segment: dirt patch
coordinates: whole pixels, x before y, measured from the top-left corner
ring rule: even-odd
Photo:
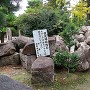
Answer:
[[[43,84],[37,85],[35,86],[31,84],[31,76],[30,72],[29,72],[22,68],[24,67],[20,66],[3,66],[5,67],[0,67],[0,74],[2,75],[6,75],[12,78],[13,79],[23,83],[26,85],[31,86],[35,89],[33,90],[90,90],[90,71],[84,72],[79,72],[71,73],[67,74],[67,71],[66,71],[62,70],[64,71],[58,70],[60,71],[55,72],[55,80],[53,84],[51,85],[46,85],[48,86],[42,85]]]
[[[2,75],[6,75],[13,79],[23,83],[30,86],[31,80],[31,74],[27,71],[21,66],[13,66],[12,65],[8,66],[0,67],[0,74]]]
[[[18,74],[24,70],[22,67],[23,66],[13,66],[12,65],[8,66],[0,67],[0,74],[4,74],[11,77],[12,76],[17,75]]]

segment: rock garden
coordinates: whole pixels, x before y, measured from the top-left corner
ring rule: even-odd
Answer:
[[[90,90],[90,9],[90,1],[88,0],[35,0],[0,0],[0,42],[1,40],[0,47],[0,90],[86,90]]]
[[[89,43],[89,39],[90,27],[88,26],[83,26],[81,30],[75,36],[74,34],[75,45],[70,48],[70,52],[62,37],[58,35],[54,35],[54,36],[48,38],[50,49],[50,56],[43,56],[37,57],[36,54],[35,46],[33,38],[22,36],[17,37],[12,40],[10,40],[5,43],[1,43],[0,46],[0,67],[2,68],[0,71],[2,75],[5,74],[12,78],[18,80],[19,82],[19,78],[21,78],[21,80],[20,81],[24,83],[24,77],[27,82],[26,83],[26,84],[33,87],[34,88],[38,86],[43,89],[43,85],[47,86],[48,88],[53,87],[51,88],[55,88],[53,85],[57,83],[63,85],[61,84],[65,84],[67,85],[72,82],[76,83],[78,79],[80,79],[78,71],[79,72],[81,73],[81,79],[83,76],[81,71],[85,71],[89,70],[90,66],[89,56],[90,52],[89,47],[90,49]],[[6,80],[9,79],[9,78],[5,76],[1,76],[1,79],[6,78]],[[75,59],[74,59],[68,56],[68,55],[72,54]],[[70,73],[74,71],[73,70],[77,71],[78,72],[74,74]],[[12,69],[11,70],[9,75],[8,69]],[[7,71],[4,72],[5,69],[8,68]],[[71,62],[70,59],[75,60]],[[77,65],[75,65],[73,67],[73,63]],[[22,75],[19,77],[18,74]],[[86,72],[86,74],[88,73],[89,75],[89,72]],[[82,78],[82,83],[84,82]],[[62,52],[63,49],[64,52],[63,52]],[[63,57],[63,53],[64,53],[64,55]],[[77,56],[78,54],[79,56],[79,57]],[[85,79],[87,78],[85,77],[84,77]],[[62,85],[61,89],[63,87]],[[24,90],[29,90],[27,89],[26,89]],[[53,89],[51,90],[56,90],[54,89]],[[60,57],[59,59],[57,58]],[[16,73],[14,74],[11,73]],[[22,74],[24,73],[25,75]],[[35,86],[32,85],[37,85]],[[65,53],[66,51],[66,55]],[[19,73],[18,71],[19,69]],[[40,85],[41,83],[41,87]],[[42,90],[41,88],[40,90]],[[62,59],[63,58],[65,59]],[[61,61],[62,60],[64,61]],[[65,64],[67,65],[64,65]],[[51,86],[48,86],[49,85]]]

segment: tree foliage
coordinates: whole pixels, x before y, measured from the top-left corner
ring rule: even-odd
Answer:
[[[18,27],[21,31],[23,35],[32,36],[32,32],[33,30],[42,29],[47,29],[48,30],[48,34],[51,35],[55,34],[55,30],[54,25],[55,25],[57,21],[57,17],[54,11],[53,10],[45,9],[41,9],[41,11],[40,9],[38,13],[30,13],[32,14],[28,13],[24,14],[17,18],[16,25],[17,23]]]
[[[69,1],[65,0],[48,0],[48,6],[50,6],[54,8],[57,8],[62,9],[68,5],[69,3]]]
[[[33,8],[37,8],[42,6],[43,5],[43,1],[41,0],[31,0],[29,1],[28,2],[28,7]]]
[[[18,17],[16,21],[16,24],[21,31],[23,35],[32,36],[32,31],[38,29],[47,29],[50,37],[50,35],[56,35],[58,34],[61,35],[64,39],[69,48],[74,44],[73,37],[73,36],[78,30],[80,26],[84,24],[83,20],[80,19],[80,23],[78,18],[77,15],[71,15],[74,16],[70,18],[71,14],[70,14],[71,12],[67,10],[67,5],[70,3],[65,1],[67,0],[48,0],[48,3],[44,5],[42,5],[42,1],[40,0],[36,1],[38,0],[31,0],[30,2],[29,0],[29,5],[27,11],[26,9],[26,13]],[[79,25],[78,23],[79,21]]]
[[[22,0],[0,0],[0,8],[1,6],[3,10],[6,10],[7,15],[8,13],[12,13],[13,11],[17,11],[19,8],[19,2]]]
[[[84,21],[86,20],[86,25],[90,25],[90,0],[79,0],[79,3],[74,7],[73,7],[72,11],[72,15],[78,17],[78,21],[80,24],[81,20]]]
[[[0,29],[6,25],[5,13],[4,15],[4,13],[0,11]]]
[[[19,8],[19,2],[22,0],[0,0],[0,36],[2,41],[3,39],[2,43],[4,40],[4,34],[6,30],[6,27],[10,27],[14,25],[15,15],[14,16],[14,11],[17,11]]]
[[[48,0],[48,4],[46,5],[53,7],[53,8],[57,8],[59,6],[56,4],[56,0]]]
[[[82,19],[84,21],[86,19],[87,9],[88,11],[87,4],[88,3],[80,1],[74,8],[73,6],[71,13],[72,11],[72,17],[77,17],[78,19],[78,23],[80,23]]]
[[[8,26],[9,23],[12,23],[13,19],[14,21],[15,19],[14,20],[15,16],[13,12],[17,10],[18,10],[19,6],[19,2],[22,0],[0,0],[0,23],[2,23],[4,28],[4,26]]]

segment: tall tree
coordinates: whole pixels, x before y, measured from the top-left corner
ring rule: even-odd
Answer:
[[[48,5],[53,7],[54,8],[64,9],[62,8],[66,7],[66,4],[67,6],[70,2],[70,0],[69,1],[65,0],[48,0]]]
[[[32,8],[36,8],[40,6],[42,6],[43,3],[42,0],[29,0],[31,1],[28,0],[28,9],[29,7]]]
[[[87,25],[89,25],[90,27],[90,10],[88,9],[87,14],[86,26]],[[87,0],[87,8],[88,8],[90,8],[90,0]]]
[[[19,8],[19,2],[22,0],[0,0],[0,7],[3,7],[4,10],[6,7],[7,13],[11,13],[18,10]]]
[[[5,33],[5,31],[6,30],[5,27],[7,27],[9,22],[10,23],[10,21],[11,19],[7,19],[10,18],[10,15],[14,15],[14,11],[17,11],[19,9],[19,3],[21,0],[0,0],[0,37],[1,37],[1,42],[4,42],[4,33]],[[13,19],[12,19],[13,20]],[[10,25],[10,24],[9,25]]]
[[[81,20],[86,19],[86,25],[90,26],[90,0],[79,0],[79,2],[72,10],[72,12],[74,15],[79,17],[79,19],[83,19]]]
[[[56,8],[58,5],[56,3],[57,0],[48,0],[48,5],[54,7],[52,8]]]
[[[4,42],[4,38],[3,40],[4,36],[3,28],[6,24],[5,14],[4,13],[0,11],[0,31],[2,39],[1,37],[1,43]]]

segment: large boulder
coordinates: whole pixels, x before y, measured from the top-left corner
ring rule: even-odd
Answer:
[[[61,49],[62,50],[69,51],[69,50],[65,43],[64,42],[63,38],[61,36],[57,35],[55,36],[56,38],[56,50]]]
[[[36,55],[25,55],[21,53],[20,54],[20,58],[22,66],[29,71],[31,71],[31,67],[32,63],[36,60]]]
[[[22,36],[20,36],[18,37],[13,40],[12,41],[16,48],[18,47],[19,49],[23,48],[26,44],[26,43],[30,42],[34,42],[31,40],[33,39],[28,37]]]
[[[7,56],[1,57],[0,58],[0,66],[11,65],[16,65],[20,64],[20,57],[19,53],[15,53],[15,54]]]
[[[83,32],[85,32],[85,36],[88,37],[90,36],[90,26],[83,26],[82,29]]]
[[[35,55],[36,54],[35,45],[33,41],[33,38],[32,41],[27,43],[24,47],[22,51],[22,54],[29,55]],[[54,55],[52,54],[55,53],[56,47],[55,48],[56,42],[54,35],[53,37],[48,37],[49,44],[50,50],[50,55]]]
[[[90,45],[90,35],[89,38],[88,36],[86,40],[85,40],[88,45]]]
[[[87,31],[85,34],[86,37],[89,37],[90,35],[90,31]]]
[[[0,90],[34,90],[30,87],[26,86],[23,84],[17,81],[13,80],[7,76],[3,75],[0,75]]]
[[[89,69],[89,62],[87,61],[83,61],[85,62],[81,62],[78,67],[77,70],[80,71],[85,71]]]
[[[75,39],[79,42],[85,42],[83,41],[87,38],[82,34],[78,34],[80,35],[75,35]]]
[[[16,50],[12,42],[9,42],[5,44],[1,44],[0,47],[0,57],[10,55],[14,54]]]
[[[90,65],[90,61],[89,63],[90,59],[90,48],[85,42],[81,42],[83,43],[79,43],[81,44],[79,48],[78,47],[77,51],[74,52],[78,54],[79,54],[80,58],[79,66],[78,66],[77,70],[80,71],[84,71],[88,69],[89,69]]]
[[[28,42],[24,47],[22,53],[22,54],[29,55],[35,55],[36,53],[35,46],[34,42]]]
[[[51,58],[54,53],[55,53],[56,47],[56,41],[54,36],[52,37],[50,37],[48,38],[49,42],[50,54]]]
[[[82,32],[86,33],[90,27],[90,26],[82,26],[81,29]]]
[[[31,68],[31,72],[32,76],[31,81],[33,84],[44,83],[46,84],[51,83],[54,81],[54,64],[52,59],[48,57],[38,57],[33,63]]]

